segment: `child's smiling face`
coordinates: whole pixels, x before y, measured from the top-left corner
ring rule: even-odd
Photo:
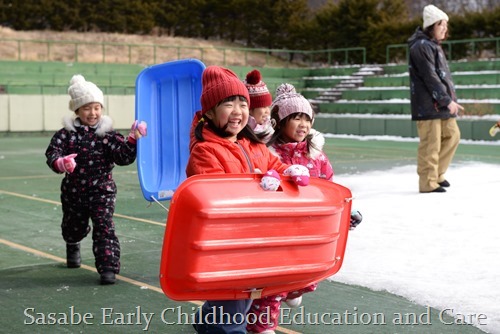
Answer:
[[[237,135],[244,129],[248,122],[249,112],[248,103],[244,97],[234,96],[223,101],[215,107],[215,109],[207,112],[206,115],[213,123],[217,127],[224,130],[227,134],[226,140],[236,141]]]
[[[102,115],[102,107],[100,103],[96,102],[92,102],[85,105],[79,108],[76,112],[76,113],[79,117],[82,125],[89,126],[94,126],[98,124]]]
[[[302,142],[306,138],[310,131],[312,126],[312,122],[310,118],[307,114],[303,113],[296,113],[289,118],[286,123],[283,131],[284,139],[288,142]]]
[[[256,123],[260,125],[264,124],[267,119],[269,118],[270,114],[270,108],[268,107],[258,107],[260,108],[255,108],[250,111],[251,117],[252,115],[255,119]]]

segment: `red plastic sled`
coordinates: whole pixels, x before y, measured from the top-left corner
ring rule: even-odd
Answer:
[[[311,178],[309,186],[299,188],[288,177],[282,177],[281,187],[275,192],[264,191],[259,184],[262,175],[250,174],[212,174],[194,176],[187,179],[178,187],[171,201],[165,234],[160,269],[160,283],[165,295],[174,300],[225,300],[255,298],[299,289],[337,273],[342,264],[349,229],[351,205],[351,191],[343,186],[324,180]]]

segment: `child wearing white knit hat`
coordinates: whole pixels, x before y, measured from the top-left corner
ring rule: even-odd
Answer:
[[[147,134],[147,124],[135,121],[127,138],[113,129],[111,118],[102,114],[104,103],[103,92],[94,83],[87,81],[79,73],[71,78],[68,94],[70,95],[69,108],[74,114],[63,119],[63,127],[54,134],[46,151],[47,164],[55,173],[64,174],[61,187],[61,198],[63,215],[61,227],[63,239],[66,243],[67,268],[77,268],[81,267],[80,242],[90,233],[89,219],[93,224],[93,250],[96,268],[100,276],[100,284],[113,284],[120,269],[120,244],[115,232],[113,217],[116,197],[116,185],[112,176],[112,170],[116,164],[122,166],[132,164],[136,158],[136,140]]]

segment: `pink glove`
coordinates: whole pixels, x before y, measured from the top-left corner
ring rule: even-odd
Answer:
[[[76,167],[76,163],[74,159],[77,155],[78,154],[72,154],[65,156],[66,157],[59,158],[54,162],[54,166],[58,171],[62,173],[63,172],[72,173]]]
[[[276,170],[268,170],[263,176],[261,180],[260,184],[263,189],[267,191],[275,191],[279,188],[280,184],[280,177]]]
[[[147,135],[147,124],[143,121],[142,120],[139,124],[138,121],[139,120],[135,120],[128,135],[128,141],[135,144],[137,139],[139,139],[142,137]]]
[[[305,166],[299,165],[292,165],[284,171],[284,175],[288,175],[292,177],[292,179],[297,185],[302,186],[307,186],[309,183],[309,178],[310,176],[309,171]]]

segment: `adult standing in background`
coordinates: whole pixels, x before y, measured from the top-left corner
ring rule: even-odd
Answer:
[[[445,179],[445,174],[452,160],[458,146],[460,138],[460,131],[457,124],[456,117],[459,111],[464,109],[457,101],[455,90],[448,64],[440,43],[448,37],[448,15],[433,5],[428,5],[423,8],[423,26],[418,28],[408,41],[410,53],[409,64],[411,103],[412,120],[417,122],[417,128],[420,141],[418,148],[417,167],[417,172],[419,176],[419,189],[420,193],[439,192],[445,192],[450,183]]]

